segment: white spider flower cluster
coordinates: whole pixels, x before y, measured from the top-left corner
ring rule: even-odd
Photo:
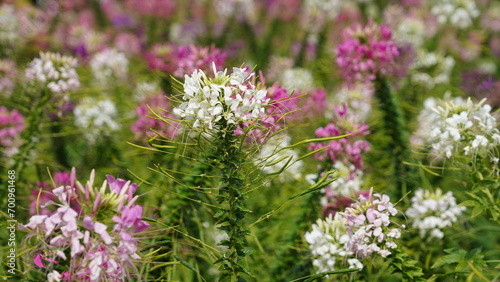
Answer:
[[[395,216],[397,212],[387,195],[374,194],[372,200],[370,195],[367,199],[360,194],[358,201],[345,211],[342,215],[346,217],[348,224],[348,232],[351,236],[347,245],[348,249],[353,252],[360,258],[364,258],[376,253],[380,254],[383,258],[391,254],[390,249],[394,249],[398,246],[393,240],[401,236],[400,228],[395,227],[391,228],[390,216]]]
[[[93,98],[85,98],[74,110],[75,120],[75,124],[84,130],[84,134],[86,138],[90,143],[94,143],[99,135],[102,134],[108,135],[110,131],[118,130],[121,126],[115,121],[117,114],[117,110],[115,105],[112,101],[107,99],[96,102]]]
[[[45,87],[50,90],[54,94],[61,94],[74,91],[80,86],[79,77],[75,69],[77,65],[77,59],[69,56],[62,56],[60,53],[40,52],[40,58],[36,58],[30,62],[28,67],[25,71],[26,80],[31,84],[37,86]]]
[[[96,82],[101,85],[105,85],[112,81],[118,80],[122,81],[126,79],[128,72],[129,61],[124,53],[118,51],[114,49],[106,49],[94,55],[90,62],[91,67],[93,76]]]
[[[406,215],[413,221],[412,227],[419,230],[419,234],[422,238],[427,237],[430,239],[435,238],[442,239],[444,236],[442,229],[449,227],[454,223],[466,208],[462,206],[458,206],[452,192],[450,191],[445,194],[439,189],[433,192],[420,188],[415,192],[415,196],[411,198],[412,206],[406,211]]]
[[[450,158],[454,155],[478,155],[486,156],[500,144],[500,132],[497,128],[496,118],[490,114],[491,106],[485,103],[486,98],[476,104],[469,98],[466,104],[456,104],[452,102],[446,103],[444,107],[439,106],[435,109],[440,118],[433,124],[428,141],[437,155],[441,155]],[[498,162],[493,154],[490,160]]]
[[[442,24],[448,23],[458,28],[463,29],[470,27],[473,23],[473,20],[478,17],[480,13],[475,4],[475,0],[437,0],[431,9],[431,13],[437,16],[438,22]]]
[[[413,72],[411,75],[411,79],[413,83],[419,84],[424,86],[429,89],[433,89],[436,85],[449,83],[451,73],[455,65],[455,60],[450,56],[445,56],[441,54],[432,52],[419,51],[417,57],[416,63],[412,65]]]
[[[347,250],[346,245],[349,241],[350,238],[346,231],[347,224],[347,220],[337,213],[334,217],[330,216],[324,220],[318,219],[316,224],[311,225],[313,230],[305,234],[305,239],[309,246],[312,256],[314,257],[313,264],[317,269],[317,273],[333,271],[338,267],[343,268],[343,266],[337,261],[343,262],[347,258],[348,268],[363,268],[362,263],[355,257],[353,252]]]
[[[409,17],[402,19],[402,20],[395,28],[393,37],[395,41],[407,42],[411,44],[414,48],[418,48],[422,46],[425,40],[426,32],[426,27],[424,22],[420,19],[411,17]]]
[[[298,153],[294,150],[286,147],[291,146],[291,136],[286,135],[279,138],[272,138],[259,147],[259,152],[256,157],[255,162],[257,166],[261,167],[262,171],[269,174],[279,172],[288,162],[288,167],[279,175],[278,179],[283,182],[293,179],[300,179],[302,176],[302,170],[303,164],[302,160],[298,160]]]
[[[439,114],[435,111],[436,107],[441,104],[444,106],[445,102],[437,99],[433,97],[429,97],[423,102],[424,108],[420,112],[417,118],[418,123],[418,127],[415,132],[415,133],[411,138],[412,143],[418,146],[424,146],[426,141],[430,138],[430,130],[433,126],[440,118]],[[460,97],[455,97],[452,99],[448,97],[444,99],[447,101],[452,101],[456,105],[466,105],[466,101]]]
[[[192,128],[197,129],[212,129],[217,128],[217,122],[223,119],[229,124],[238,124],[256,119],[265,112],[265,107],[269,101],[266,90],[259,90],[252,84],[250,80],[254,75],[253,73],[248,74],[243,68],[233,68],[232,74],[227,74],[227,69],[223,72],[216,72],[214,67],[214,78],[208,78],[202,70],[196,70],[189,76],[185,74],[185,81],[183,86],[184,92],[181,98],[185,101],[173,110],[174,113],[189,123]]]
[[[0,6],[0,48],[12,48],[18,42],[19,38],[18,34],[19,26],[19,22],[17,16],[16,18],[14,7],[11,5],[4,4]]]
[[[290,69],[286,69],[283,73],[281,79],[282,86],[286,89],[290,91],[303,90],[311,89],[314,85],[314,80],[311,71],[301,68],[292,68]]]

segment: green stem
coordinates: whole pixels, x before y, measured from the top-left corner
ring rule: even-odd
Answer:
[[[244,227],[242,221],[248,211],[243,205],[245,197],[243,191],[244,180],[240,172],[244,161],[243,154],[240,147],[238,138],[233,135],[236,128],[235,124],[228,124],[226,120],[221,120],[218,124],[220,127],[219,135],[215,143],[215,153],[213,157],[217,168],[219,168],[221,176],[221,181],[219,191],[218,201],[223,207],[216,215],[219,219],[217,223],[219,229],[225,231],[228,236],[228,240],[223,240],[218,244],[228,246],[228,250],[218,262],[222,262],[220,280],[222,281],[226,278],[230,278],[231,281],[241,281],[240,273],[252,274],[241,263],[241,259],[247,255],[250,251],[246,247],[247,243],[246,236],[250,234],[249,230]]]
[[[402,110],[394,94],[390,90],[386,80],[380,75],[378,75],[374,83],[375,89],[375,94],[379,101],[380,108],[382,111],[386,130],[391,139],[389,146],[391,149],[392,162],[394,169],[394,178],[396,186],[395,197],[401,197],[407,193],[407,184],[410,168],[404,165],[404,162],[409,160],[411,153],[409,146],[409,142],[408,133],[403,115]]]
[[[19,178],[22,177],[22,173],[24,169],[26,161],[27,161],[32,150],[38,143],[36,140],[40,132],[40,125],[45,115],[46,115],[45,108],[47,104],[51,97],[50,92],[46,90],[41,91],[39,97],[35,98],[34,105],[30,114],[28,118],[27,127],[23,132],[22,135],[23,144],[21,146],[18,153],[15,157],[15,162],[13,170],[15,170]]]

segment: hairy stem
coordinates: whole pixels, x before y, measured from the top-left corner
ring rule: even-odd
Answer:
[[[404,165],[404,162],[409,160],[411,153],[409,146],[409,140],[408,133],[402,111],[400,106],[394,95],[390,90],[386,80],[383,76],[378,75],[374,83],[375,89],[375,94],[377,97],[379,102],[380,108],[383,112],[383,117],[386,129],[391,139],[389,146],[391,149],[392,163],[394,167],[394,178],[396,186],[396,196],[401,197],[406,194],[408,177],[410,176],[409,167]]]
[[[241,174],[241,168],[244,161],[243,154],[239,146],[239,139],[233,135],[236,128],[235,124],[228,124],[226,120],[222,120],[218,123],[220,127],[219,135],[215,143],[214,163],[220,172],[221,178],[219,190],[218,201],[223,207],[217,213],[219,229],[225,231],[228,236],[228,240],[222,240],[219,244],[227,247],[228,250],[221,259],[216,262],[222,262],[220,280],[222,281],[228,277],[232,281],[243,281],[240,275],[242,273],[251,274],[241,263],[241,259],[249,253],[249,249],[245,248],[247,244],[246,236],[249,235],[249,231],[243,225],[242,221],[247,212],[243,204],[245,197],[243,192],[244,184],[244,180]]]

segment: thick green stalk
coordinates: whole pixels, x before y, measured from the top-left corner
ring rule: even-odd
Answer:
[[[374,83],[375,89],[375,94],[378,99],[380,107],[382,111],[386,130],[391,139],[390,143],[387,148],[391,148],[391,155],[394,168],[394,179],[396,187],[396,196],[401,197],[407,193],[407,184],[410,174],[410,168],[403,163],[408,162],[411,155],[409,144],[409,135],[401,108],[395,96],[390,90],[386,80],[383,76],[378,75]]]
[[[220,278],[221,282],[228,278],[232,281],[244,281],[240,275],[241,273],[252,274],[241,264],[241,259],[252,251],[246,247],[247,243],[246,236],[250,234],[248,230],[244,226],[242,221],[247,212],[243,204],[245,197],[243,190],[244,186],[244,179],[240,172],[244,161],[243,154],[239,146],[239,139],[233,135],[236,128],[234,124],[228,124],[224,119],[218,123],[221,129],[218,137],[214,144],[215,148],[215,152],[213,156],[216,167],[220,172],[221,180],[219,190],[218,201],[222,207],[215,216],[218,220],[218,228],[226,232],[228,236],[228,240],[222,240],[219,244],[227,247],[228,251],[215,263],[222,263]]]
[[[46,106],[51,97],[50,93],[47,89],[40,91],[40,96],[35,98],[32,109],[28,117],[27,126],[25,130],[23,131],[22,136],[23,143],[20,148],[18,153],[15,157],[15,163],[13,168],[18,176],[18,177],[22,177],[22,172],[29,157],[31,150],[36,146],[38,137],[40,132],[40,125],[42,122],[44,117],[47,113],[45,112]]]

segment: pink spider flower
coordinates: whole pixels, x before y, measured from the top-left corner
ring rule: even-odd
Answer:
[[[21,134],[25,127],[24,117],[22,115],[16,108],[10,111],[4,106],[0,106],[0,147],[4,152],[4,156],[10,157],[17,153],[18,149],[21,144],[20,138]]]
[[[24,227],[29,231],[29,237],[44,238],[42,242],[34,247],[34,264],[38,267],[46,269],[47,279],[59,279],[85,281],[99,281],[103,279],[113,281],[121,281],[132,274],[137,269],[134,265],[142,257],[137,253],[139,244],[137,236],[149,227],[148,223],[143,220],[143,207],[135,203],[139,197],[135,194],[138,185],[122,179],[108,176],[99,189],[94,186],[95,175],[93,171],[85,186],[76,180],[76,172],[74,168],[71,174],[63,173],[54,174],[55,182],[62,185],[52,190],[52,201],[57,208],[53,213],[37,215],[33,215]],[[81,209],[77,210],[70,206],[72,200],[77,201]],[[58,269],[67,269],[60,273],[53,269],[56,264]]]
[[[363,82],[368,83],[374,81],[378,74],[386,75],[392,73],[394,69],[394,64],[398,55],[400,53],[395,43],[391,40],[392,36],[391,28],[387,25],[378,25],[370,21],[367,25],[363,27],[359,25],[345,29],[342,34],[343,42],[338,45],[336,49],[337,55],[336,61],[340,68],[343,78],[347,81],[349,85],[354,85],[355,82]]]
[[[349,163],[354,165],[355,169],[360,169],[364,166],[362,158],[364,153],[369,151],[370,147],[368,141],[362,139],[362,137],[370,133],[368,129],[368,125],[356,122],[351,115],[348,114],[346,104],[341,107],[335,107],[335,112],[334,123],[330,123],[324,127],[317,128],[315,133],[317,138],[332,137],[350,134],[349,136],[339,139],[326,142],[321,142],[311,143],[309,147],[310,150],[316,150],[327,146],[327,148],[315,154],[314,158],[321,161],[331,162],[334,163],[338,161],[345,163]]]

